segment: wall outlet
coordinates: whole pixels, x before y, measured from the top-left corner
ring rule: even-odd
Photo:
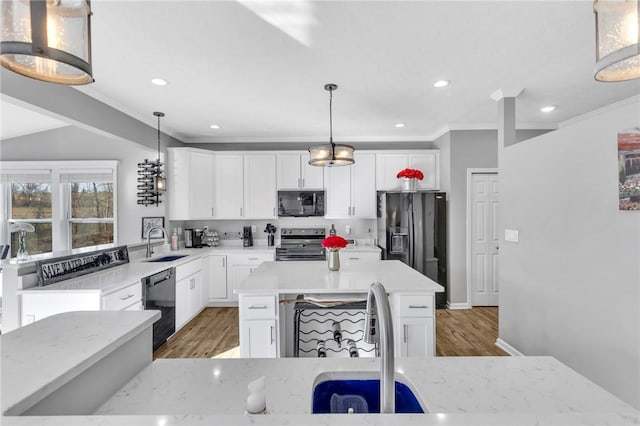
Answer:
[[[519,238],[519,234],[518,230],[514,230],[506,229],[505,232],[505,241],[518,243]]]
[[[251,228],[252,234],[256,234],[257,230],[257,226],[256,225],[252,225]]]
[[[352,227],[350,225],[346,225],[345,227],[345,231],[347,235],[350,235],[352,231]]]

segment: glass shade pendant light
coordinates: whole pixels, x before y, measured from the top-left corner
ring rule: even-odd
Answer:
[[[152,113],[157,117],[158,124],[157,129],[157,146],[158,152],[156,164],[156,168],[155,187],[156,191],[162,192],[166,190],[166,179],[163,174],[162,168],[162,164],[160,160],[160,154],[161,150],[160,137],[161,136],[160,129],[160,118],[165,116],[165,114],[161,112],[156,112]]]
[[[638,0],[594,0],[593,9],[596,16],[596,57],[595,80],[606,82],[625,81],[640,78],[640,62],[639,33],[640,9]]]
[[[90,20],[91,14],[90,1],[86,0],[1,0],[1,30],[0,65],[19,74],[39,80],[68,85],[81,85],[93,82],[91,60]]]
[[[354,149],[351,145],[337,144],[333,143],[332,128],[332,93],[339,87],[335,84],[326,84],[323,88],[329,92],[330,132],[330,145],[320,145],[309,148],[309,159],[308,163],[313,166],[327,167],[351,165],[355,162],[353,157]]]

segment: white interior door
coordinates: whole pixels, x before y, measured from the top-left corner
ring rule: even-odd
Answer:
[[[472,180],[471,209],[471,255],[471,298],[472,306],[498,306],[499,293],[498,276],[498,256],[499,242],[497,224],[498,200],[499,191],[498,186],[498,173],[475,173],[470,176]]]

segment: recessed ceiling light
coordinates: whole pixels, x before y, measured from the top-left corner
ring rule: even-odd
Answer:
[[[160,86],[164,86],[168,85],[168,81],[165,80],[161,78],[154,78],[150,81],[154,84]]]
[[[550,106],[545,106],[541,108],[540,109],[541,113],[542,112],[548,113],[554,111],[556,107],[552,105],[548,105]]]
[[[401,123],[399,123],[395,124],[396,129],[397,128],[400,128],[405,127],[405,124]]]
[[[219,129],[220,127],[220,126],[216,124],[214,124],[210,125],[210,128],[213,129]]]
[[[434,83],[433,86],[437,88],[441,88],[446,86],[450,84],[450,81],[444,80],[439,80]]]

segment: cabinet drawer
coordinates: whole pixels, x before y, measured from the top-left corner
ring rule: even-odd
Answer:
[[[433,317],[434,300],[433,296],[427,295],[399,295],[397,300],[398,312],[398,316],[403,317]]]
[[[274,254],[269,254],[263,253],[261,254],[241,254],[234,254],[229,256],[229,261],[230,265],[247,265],[256,266],[261,264],[261,263],[274,260]]]
[[[364,251],[350,250],[348,249],[343,251],[345,260],[354,261],[375,261],[380,260],[380,252]]]
[[[240,303],[240,308],[242,312],[242,319],[245,320],[269,318],[275,317],[277,313],[276,309],[277,307],[276,296],[246,296],[241,298]]]
[[[134,304],[142,299],[142,283],[136,283],[103,297],[103,310],[122,310]]]
[[[188,263],[180,265],[176,267],[176,281],[179,281],[199,271],[201,271],[202,267],[202,259],[198,258]]]

